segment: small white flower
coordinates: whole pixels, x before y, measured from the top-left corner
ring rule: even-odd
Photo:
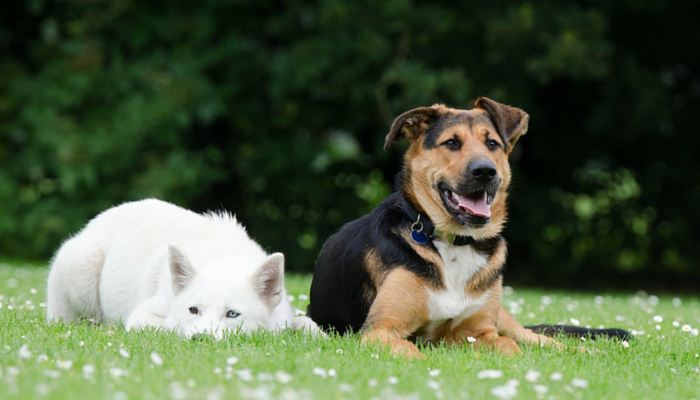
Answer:
[[[46,354],[42,354],[37,357],[37,362],[47,362],[49,359],[47,355]]]
[[[537,384],[532,387],[537,394],[542,395],[546,394],[548,391],[548,387],[544,385],[540,384]]]
[[[31,358],[32,354],[27,345],[25,344],[21,346],[18,352],[18,356],[23,359],[27,359]]]
[[[11,376],[16,376],[20,374],[20,372],[19,368],[12,366],[7,366],[6,369],[7,374]]]
[[[328,376],[332,377],[336,377],[337,375],[337,373],[335,369],[329,369],[328,372]]]
[[[680,325],[681,324],[677,321],[673,321],[672,323],[673,327],[679,327]]]
[[[353,390],[353,386],[349,384],[345,383],[341,383],[339,386],[339,390],[342,392],[350,392]]]
[[[655,327],[656,330],[661,330],[661,326],[657,324]]]
[[[79,347],[83,347],[85,344],[85,342],[84,341],[80,341],[79,343]]]
[[[437,382],[433,380],[429,380],[426,382],[429,387],[433,390],[439,390],[440,386],[439,382]]]
[[[59,378],[61,374],[60,371],[52,370],[46,370],[45,372],[44,370],[44,375],[47,377],[55,379]]]
[[[376,387],[378,384],[378,383],[377,379],[370,379],[368,382],[368,386],[372,387]]]
[[[128,375],[128,371],[118,368],[114,367],[116,368],[110,368],[109,371],[110,375],[115,378],[119,378]]]
[[[691,329],[691,333],[695,336],[698,336],[700,333],[700,329],[696,328],[692,328],[694,329]]]
[[[438,376],[441,372],[442,371],[438,369],[434,369],[429,371],[429,375],[432,377]]]
[[[375,354],[371,354],[371,358],[379,359],[379,355]]]
[[[498,386],[491,389],[490,393],[497,397],[501,399],[510,399],[516,396],[518,392],[517,387],[510,385],[505,385],[503,386]]]
[[[242,380],[249,382],[253,380],[253,376],[251,371],[248,369],[244,369],[236,372],[237,376]]]
[[[482,370],[477,373],[477,378],[480,379],[495,379],[499,378],[503,376],[503,372],[499,370]]]
[[[550,305],[552,302],[552,297],[548,296],[542,296],[541,299],[541,304],[546,305]]]
[[[56,363],[57,368],[64,370],[67,370],[71,368],[73,364],[72,361],[68,360],[57,360]]]
[[[35,288],[30,288],[30,291],[29,289],[30,294],[35,295],[37,294],[37,289]]]
[[[571,382],[571,386],[581,388],[586,388],[589,386],[589,382],[586,380],[577,378],[573,378]]]
[[[682,301],[681,299],[676,297],[677,298],[673,298],[672,301],[673,306],[678,307],[680,307],[682,305]]]
[[[163,365],[163,360],[161,356],[157,353],[155,352],[151,352],[150,357],[151,361],[154,365],[159,366]]]
[[[682,326],[681,329],[684,332],[690,332],[691,330],[691,326],[687,324],[686,324]]]
[[[287,298],[288,296],[288,301],[290,302],[294,302],[296,299],[294,295],[288,295]]]
[[[525,380],[529,382],[534,382],[538,380],[541,375],[539,372],[531,370],[529,370],[525,375]]]
[[[336,354],[342,355],[344,353],[343,349],[338,349],[334,352],[336,352]]]
[[[316,367],[312,369],[312,371],[314,375],[320,376],[321,378],[325,379],[327,376],[328,375],[326,370],[322,368]]]
[[[84,377],[85,379],[89,379],[95,371],[96,370],[94,366],[92,365],[87,364],[82,367],[83,378]]]
[[[617,315],[619,316],[615,316],[615,320],[619,322],[625,321],[626,317],[625,316],[621,316]]]
[[[275,379],[274,375],[269,373],[259,373],[257,377],[258,381],[271,381]]]
[[[469,336],[468,338],[467,336],[467,340],[469,343],[473,343],[476,342],[476,339],[473,337]]]
[[[130,358],[130,354],[126,349],[122,348],[120,348],[119,351],[120,355],[125,358]]]
[[[658,305],[659,301],[659,299],[658,297],[654,295],[650,295],[647,300],[649,304],[653,306]]]
[[[398,378],[394,376],[389,376],[387,380],[389,384],[395,385],[398,384],[399,380]]]
[[[577,326],[581,323],[580,322],[578,319],[574,318],[570,318],[570,322],[575,326]]]
[[[220,367],[216,367],[215,369],[214,367],[213,373],[219,375],[217,374],[221,374],[222,370]]]
[[[282,384],[286,384],[290,382],[293,378],[293,376],[283,371],[277,371],[275,374],[275,378],[278,382]]]
[[[621,343],[624,348],[628,348],[630,346],[628,341],[624,341],[623,339],[622,343]]]
[[[42,308],[46,308],[46,303],[43,302],[39,304],[39,307]]]
[[[7,310],[14,310],[14,307],[13,306],[8,304],[7,306]]]
[[[550,380],[555,381],[559,381],[563,379],[563,374],[560,372],[555,372],[550,375]]]
[[[302,301],[306,301],[308,300],[308,296],[305,294],[300,294],[298,297],[299,300]]]
[[[234,356],[230,357],[229,356],[226,360],[227,365],[234,365],[238,363],[238,357]]]
[[[663,322],[663,317],[659,315],[657,315],[652,318],[652,319],[654,322],[659,323]]]
[[[307,313],[303,310],[295,308],[295,316],[299,317],[300,316],[305,316],[306,314]]]

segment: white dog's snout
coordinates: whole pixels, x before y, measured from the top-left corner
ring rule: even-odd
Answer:
[[[185,333],[185,336],[192,339],[196,339],[202,337],[212,337],[218,340],[223,339],[225,333],[226,327],[219,324],[213,323],[208,324],[199,324],[190,326]]]

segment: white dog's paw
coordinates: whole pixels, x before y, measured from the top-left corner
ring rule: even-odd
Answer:
[[[318,326],[315,322],[308,317],[304,316],[299,317],[295,317],[292,322],[292,329],[299,330],[303,331],[315,337],[328,337]]]

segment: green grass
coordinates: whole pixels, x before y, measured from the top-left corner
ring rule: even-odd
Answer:
[[[361,346],[356,337],[312,338],[290,332],[277,335],[263,334],[220,341],[189,341],[170,334],[151,332],[126,333],[120,326],[46,324],[44,320],[45,282],[47,270],[33,265],[0,265],[0,399],[269,399],[434,399],[498,399],[499,392],[517,392],[516,399],[700,399],[700,338],[691,330],[700,326],[700,300],[696,298],[634,294],[584,294],[531,290],[506,290],[504,302],[524,324],[571,322],[573,317],[583,325],[603,325],[641,331],[626,347],[618,341],[584,342],[588,346],[601,350],[599,354],[581,354],[544,348],[523,348],[523,354],[509,360],[493,353],[479,353],[469,347],[424,349],[426,359],[415,361],[393,359],[385,350]],[[295,297],[294,306],[304,310],[310,282],[309,276],[289,276],[287,282],[288,292]],[[479,379],[479,371],[496,370],[503,372],[501,377]],[[152,353],[163,359],[161,365],[154,365]],[[535,382],[525,379],[537,375],[528,371],[540,373]],[[682,327],[686,324],[692,327],[687,333]],[[664,319],[655,323],[655,315]]]

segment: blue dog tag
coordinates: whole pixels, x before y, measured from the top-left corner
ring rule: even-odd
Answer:
[[[411,233],[411,237],[414,242],[422,245],[427,243],[429,239],[428,235],[422,231],[414,230]]]

